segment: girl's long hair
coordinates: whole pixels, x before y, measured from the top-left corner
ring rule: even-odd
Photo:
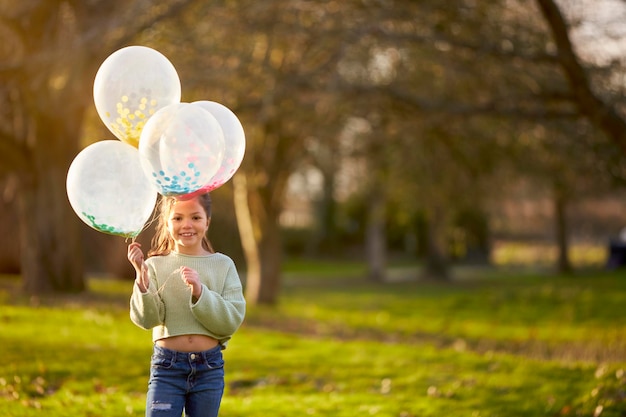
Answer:
[[[172,252],[175,247],[175,243],[167,228],[168,220],[174,205],[179,200],[175,197],[169,197],[161,196],[159,204],[159,214],[155,234],[152,239],[151,248],[148,252],[147,256],[159,256],[166,255]],[[211,198],[209,193],[205,193],[194,197],[204,209],[208,222],[211,218]],[[214,253],[212,246],[206,234],[202,238],[202,247],[210,253]]]

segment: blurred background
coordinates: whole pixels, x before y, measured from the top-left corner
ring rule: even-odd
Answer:
[[[365,262],[371,281],[389,281],[391,267],[402,269],[401,279],[452,280],[455,266],[541,267],[567,274],[581,269],[621,267],[620,232],[626,225],[626,193],[625,32],[626,4],[620,0],[507,0],[395,1],[391,0],[293,1],[130,0],[44,1],[0,2],[0,192],[0,274],[19,274],[26,293],[83,292],[87,275],[134,278],[125,254],[129,239],[102,234],[82,223],[69,206],[65,186],[68,167],[79,151],[95,141],[114,138],[99,119],[93,103],[93,80],[100,64],[113,52],[127,45],[145,45],[160,51],[172,62],[181,78],[183,101],[212,100],[227,106],[241,119],[246,135],[246,157],[234,178],[213,193],[214,209],[210,235],[216,249],[233,257],[247,283],[246,296],[250,303],[271,304],[279,299],[284,259],[339,259]],[[150,226],[137,238],[147,246],[153,232]]]

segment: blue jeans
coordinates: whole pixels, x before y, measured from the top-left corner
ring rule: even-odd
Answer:
[[[220,345],[207,351],[191,353],[183,353],[160,347],[155,344],[151,361],[151,367],[146,406],[146,416],[155,417],[181,417],[184,408],[185,417],[217,417],[224,389],[224,363]]]

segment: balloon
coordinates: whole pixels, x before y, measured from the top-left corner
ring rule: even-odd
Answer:
[[[106,126],[118,139],[137,147],[141,132],[147,121],[156,111],[170,104],[180,102],[181,96],[181,84],[175,68],[167,58],[156,50],[142,46],[130,46],[121,49],[110,55],[101,65],[96,75],[94,83],[94,96],[95,106],[99,116]]]
[[[227,107],[219,103],[211,101],[197,101],[190,104],[203,108],[210,112],[218,121],[223,131],[224,135],[225,153],[222,162],[215,175],[199,190],[194,194],[209,192],[221,186],[228,181],[232,177],[239,167],[244,157],[246,143],[244,129],[236,115]]]
[[[140,160],[145,174],[152,182],[159,193],[165,196],[176,196],[188,194],[198,190],[212,178],[219,168],[224,155],[224,135],[219,123],[209,112],[189,103],[177,103],[162,108],[147,122],[140,136],[139,147]]]
[[[71,164],[67,176],[66,185],[68,198],[73,209],[80,219],[95,230],[110,234],[128,237],[135,237],[140,233],[153,211],[156,202],[157,194],[141,168],[138,150],[129,144],[115,140],[104,140],[88,146],[77,155]]]

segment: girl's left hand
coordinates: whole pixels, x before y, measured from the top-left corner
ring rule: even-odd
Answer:
[[[181,267],[180,271],[182,280],[191,290],[192,295],[195,300],[199,298],[202,292],[202,286],[199,277],[198,273],[194,269],[187,267]]]

